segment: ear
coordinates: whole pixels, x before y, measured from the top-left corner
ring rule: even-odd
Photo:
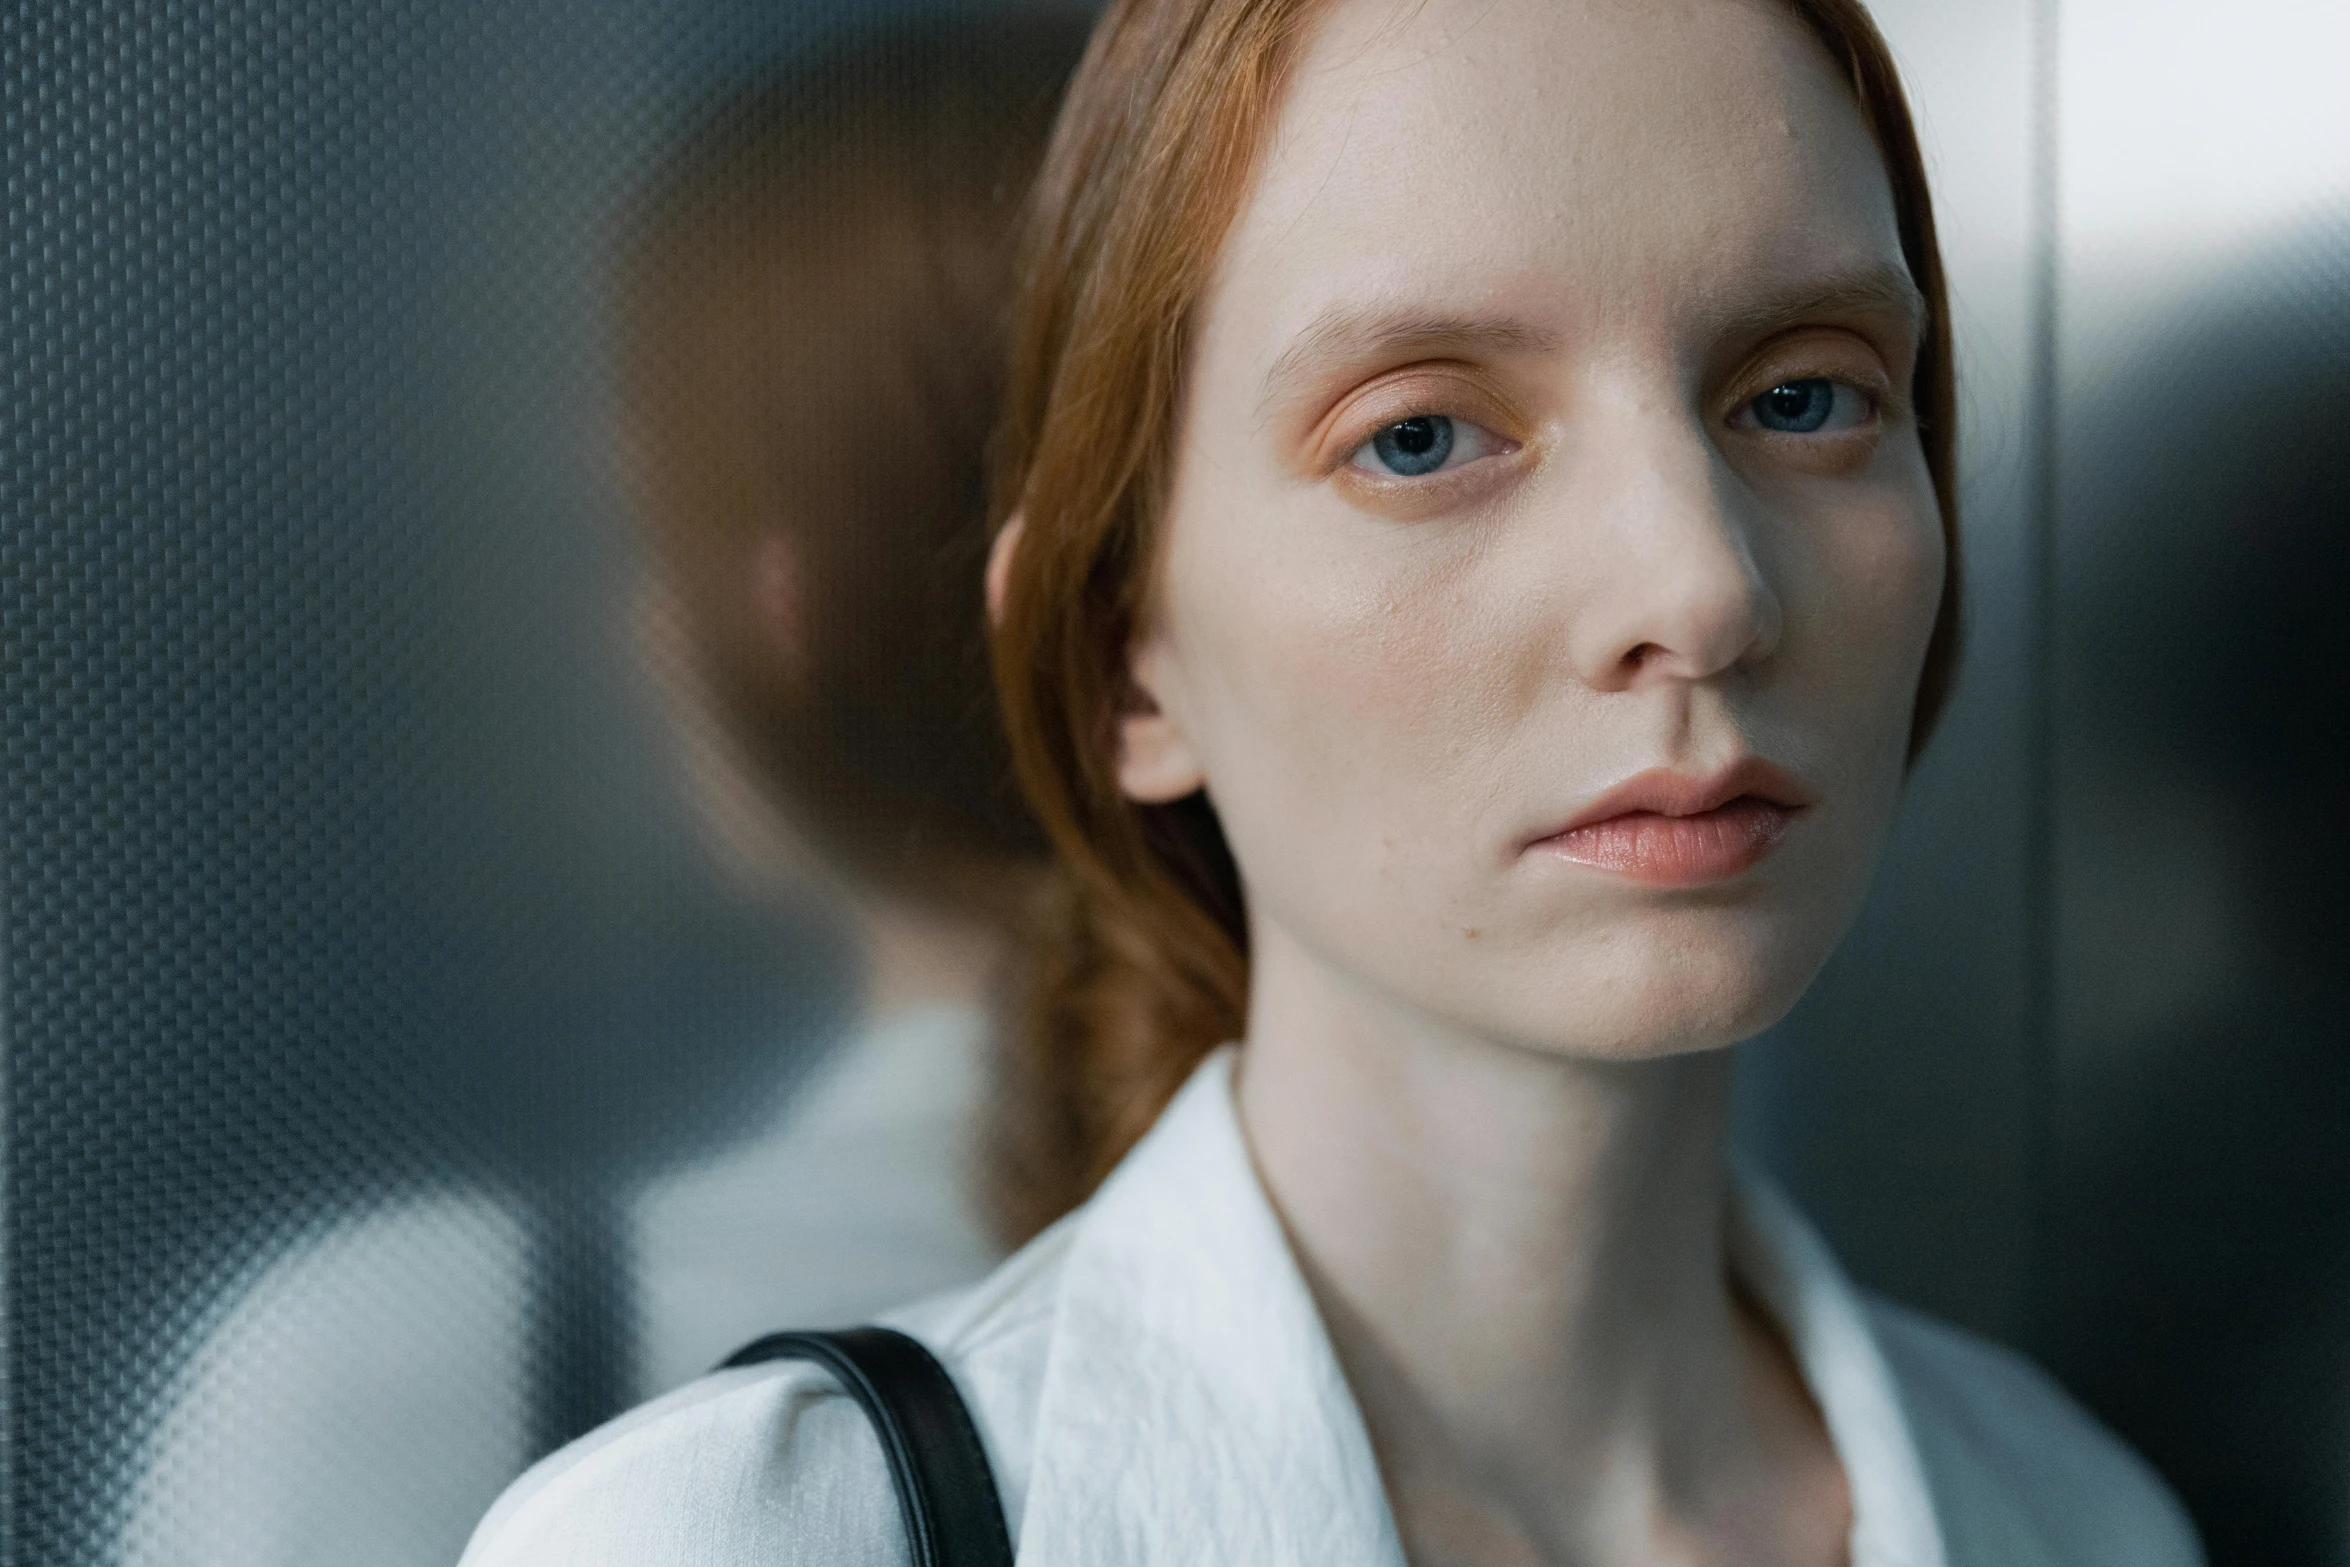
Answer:
[[[991,625],[1000,623],[1012,565],[1024,528],[1024,513],[1015,510],[992,541],[984,573],[984,588],[987,617]]]
[[[1165,645],[1155,636],[1138,641],[1130,653],[1129,678],[1117,712],[1118,778],[1122,791],[1141,804],[1169,803],[1192,794],[1204,786],[1204,776],[1177,721],[1156,695],[1168,673]],[[991,624],[1001,621],[1012,566],[1024,531],[1024,514],[1016,511],[998,532],[991,545],[985,572],[986,607]]]
[[[1163,804],[1182,799],[1200,790],[1207,780],[1188,737],[1160,693],[1168,691],[1174,674],[1169,649],[1156,633],[1137,641],[1131,653],[1128,686],[1117,717],[1119,787],[1129,798],[1143,804]]]

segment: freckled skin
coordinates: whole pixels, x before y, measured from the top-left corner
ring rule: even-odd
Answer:
[[[1945,565],[1936,507],[1915,427],[1892,405],[1864,451],[1848,440],[1832,463],[1736,427],[1733,416],[1777,374],[1883,375],[1899,400],[1915,340],[1844,321],[1793,323],[1779,350],[1726,333],[1722,322],[1820,277],[1901,263],[1891,192],[1865,127],[1822,53],[1773,6],[1630,7],[1504,0],[1493,5],[1340,4],[1312,38],[1202,310],[1149,626],[1135,648],[1135,674],[1160,711],[1126,726],[1123,777],[1138,798],[1173,798],[1204,782],[1228,833],[1248,894],[1259,997],[1338,991],[1387,1019],[1565,1055],[1624,1060],[1720,1045],[1761,1030],[1792,1005],[1852,918],[1902,785],[1909,720]],[[1492,396],[1435,410],[1500,429],[1512,449],[1444,505],[1370,501],[1302,448],[1367,383],[1408,366],[1355,366],[1268,409],[1265,376],[1320,312],[1364,300],[1399,301],[1434,315],[1510,317],[1542,336],[1541,346],[1457,352],[1429,374],[1440,401],[1466,376]],[[1749,751],[1788,768],[1816,798],[1760,866],[1701,889],[1657,890],[1524,848],[1612,785],[1654,766],[1702,775]]]

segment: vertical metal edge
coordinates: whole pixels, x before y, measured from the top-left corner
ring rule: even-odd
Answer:
[[[2020,1323],[2032,1349],[2045,1347],[2051,1317],[2046,1265],[2057,1181],[2056,1141],[2061,1049],[2057,1020],[2055,652],[2060,495],[2059,321],[2061,306],[2061,0],[2033,0],[2031,45],[2031,302],[2026,428],[2031,432],[2026,529],[2027,653],[2024,728],[2030,781],[2025,808],[2026,1007],[2036,1069],[2031,1080],[2033,1135],[2027,1144],[2025,1255],[2029,1280]]]
[[[15,1271],[16,1213],[14,1199],[15,1142],[13,1136],[16,1106],[13,1091],[13,1036],[11,1027],[10,892],[15,884],[11,847],[4,832],[0,832],[0,1567],[17,1567],[20,1557],[17,1523],[20,1497],[19,1452],[14,1415],[17,1366],[15,1323]],[[8,787],[6,776],[0,774],[0,791]]]

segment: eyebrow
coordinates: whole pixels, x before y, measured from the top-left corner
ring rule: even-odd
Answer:
[[[1556,335],[1517,321],[1450,315],[1418,309],[1376,305],[1333,306],[1319,314],[1295,336],[1266,373],[1259,417],[1299,390],[1300,383],[1331,367],[1480,351],[1504,353],[1538,352],[1556,346]]]
[[[1897,323],[1913,337],[1923,335],[1930,317],[1927,300],[1904,266],[1888,262],[1809,281],[1772,300],[1722,311],[1714,324],[1721,336],[1759,337],[1810,321],[1873,316]]]

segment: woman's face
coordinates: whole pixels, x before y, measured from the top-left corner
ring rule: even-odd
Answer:
[[[1798,997],[1852,916],[1900,789],[1914,696],[1946,566],[1936,504],[1907,398],[1922,325],[1882,164],[1848,91],[1798,21],[1760,0],[1338,0],[1302,52],[1275,132],[1197,316],[1173,488],[1134,675],[1151,701],[1123,722],[1121,782],[1138,800],[1174,799],[1205,783],[1243,873],[1258,988],[1316,986],[1388,1012],[1555,1051],[1623,1058],[1726,1043],[1768,1026]]]

